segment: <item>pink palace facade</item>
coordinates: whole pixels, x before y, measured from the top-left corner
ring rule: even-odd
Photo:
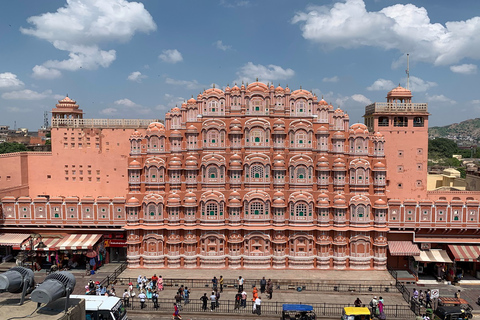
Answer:
[[[426,104],[411,102],[411,91],[398,87],[389,92],[385,103],[375,103],[365,108],[365,124],[349,124],[348,114],[305,90],[294,90],[255,82],[242,87],[210,88],[167,113],[164,122],[149,120],[86,120],[75,102],[67,97],[53,110],[52,153],[23,153],[0,156],[0,167],[7,168],[0,179],[3,212],[0,221],[3,234],[22,233],[28,227],[38,233],[92,233],[104,235],[104,239],[121,239],[130,268],[185,267],[228,268],[361,269],[385,270],[387,266],[415,271],[421,265],[438,262],[426,259],[431,250],[440,250],[455,261],[466,262],[457,258],[455,248],[476,250],[478,246],[479,208],[479,192],[426,191],[428,143],[428,108]],[[478,263],[474,260],[468,267],[475,272]]]

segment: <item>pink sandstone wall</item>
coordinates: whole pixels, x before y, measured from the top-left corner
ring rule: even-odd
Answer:
[[[27,161],[28,157],[26,151],[21,153],[0,154],[0,199],[8,195],[19,196],[28,195],[28,170]]]

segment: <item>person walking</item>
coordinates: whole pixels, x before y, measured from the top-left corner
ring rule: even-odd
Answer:
[[[158,278],[155,273],[151,279],[152,283],[152,287],[155,288],[157,285]]]
[[[266,289],[267,294],[269,295],[268,298],[268,299],[272,299],[273,291],[273,283],[271,279],[268,279]]]
[[[240,308],[242,298],[242,294],[240,292],[236,292],[238,293],[235,296],[235,303],[234,310],[236,310]]]
[[[376,296],[374,296],[370,302],[369,306],[370,306],[371,311],[372,315],[377,316],[377,313],[378,301]]]
[[[252,298],[252,303],[253,301],[252,307],[253,313],[256,313],[256,306],[255,301],[257,300],[258,296],[258,291],[256,287],[254,285],[252,292],[253,297]]]
[[[432,308],[431,299],[431,292],[429,288],[426,293],[425,307],[428,308]]]
[[[222,275],[221,275],[219,280],[220,288],[220,292],[223,293],[224,280]]]
[[[357,298],[354,302],[354,306],[356,307],[360,307],[362,306],[362,302],[358,296]]]
[[[214,311],[216,306],[216,296],[215,292],[212,291],[212,293],[210,297],[211,305],[211,311]]]
[[[242,291],[241,296],[241,306],[244,308],[246,308],[247,293],[244,291]]]
[[[202,302],[202,310],[204,311],[208,310],[207,309],[208,298],[206,293],[204,293],[204,294],[200,299]]]
[[[138,296],[139,300],[140,300],[141,308],[142,310],[145,306],[146,294],[145,294],[143,290],[142,290]]]
[[[241,292],[243,292],[244,288],[244,280],[242,276],[239,276],[238,285],[238,290]]]
[[[172,316],[172,319],[176,320],[179,319],[181,320],[182,319],[179,313],[179,309],[176,303],[174,303],[174,312]]]
[[[128,291],[128,289],[125,289],[124,293],[123,294],[123,299],[125,307],[130,307],[130,295]]]
[[[255,301],[254,303],[255,307],[255,312],[257,315],[261,315],[261,298],[262,297],[258,296]]]
[[[190,295],[190,291],[187,286],[186,288],[185,286],[184,293],[184,300],[185,304],[187,304],[191,301],[189,299]]]
[[[419,293],[419,301],[420,305],[423,305],[425,298],[425,292],[422,290],[420,290]]]
[[[419,293],[415,287],[413,290],[412,298],[415,302],[418,301],[419,295]]]
[[[157,291],[155,290],[152,295],[152,299],[153,305],[156,310],[159,308],[158,299],[159,296]]]
[[[161,275],[160,275],[157,281],[157,287],[158,291],[162,291],[164,290],[163,283],[163,279]]]
[[[262,294],[265,293],[266,286],[267,282],[264,276],[260,281],[260,291]]]
[[[215,275],[212,280],[212,290],[215,291],[216,291],[218,283],[218,281]]]
[[[216,300],[216,308],[220,307],[219,306],[220,292],[218,289],[218,287],[216,291],[215,290]]]

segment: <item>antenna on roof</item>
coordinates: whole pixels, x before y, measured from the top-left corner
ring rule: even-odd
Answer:
[[[407,90],[409,90],[409,53],[407,53],[407,67],[406,71],[407,77]]]

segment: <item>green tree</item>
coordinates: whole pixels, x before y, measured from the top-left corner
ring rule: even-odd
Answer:
[[[429,151],[429,157],[434,158],[440,157],[441,158],[451,158],[453,154],[458,154],[459,149],[455,141],[444,138],[438,138],[434,139],[429,139],[428,149]]]
[[[25,145],[15,142],[5,142],[0,144],[0,154],[17,152],[26,151],[27,151],[27,149]]]

